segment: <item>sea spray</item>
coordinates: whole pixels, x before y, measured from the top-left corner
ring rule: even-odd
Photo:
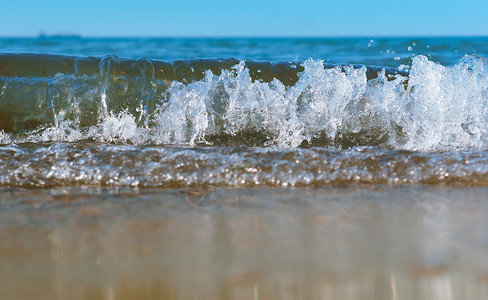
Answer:
[[[0,96],[2,143],[96,141],[120,144],[192,146],[223,146],[242,145],[285,148],[320,146],[335,149],[345,149],[358,146],[377,146],[388,149],[403,149],[429,151],[467,150],[472,149],[487,149],[488,81],[486,60],[476,56],[466,56],[456,65],[447,68],[422,56],[413,57],[409,74],[380,68],[363,66],[330,66],[319,60],[310,59],[301,63],[262,63],[228,60],[177,62],[171,63],[143,60],[128,61],[111,56],[102,59],[88,58],[65,58],[69,63],[59,66],[59,73],[52,63],[45,62],[46,76],[40,76],[43,71],[38,65],[31,71],[27,66],[16,73],[6,66],[0,79],[2,90]],[[291,74],[296,75],[296,80],[283,80]],[[44,59],[55,61],[60,57],[48,57]],[[31,57],[17,58],[20,62]]]

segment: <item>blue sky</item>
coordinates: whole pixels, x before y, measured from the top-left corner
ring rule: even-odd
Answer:
[[[461,1],[457,0],[351,0],[347,1],[335,0],[304,0],[300,1],[282,0],[178,0],[174,1],[148,0],[135,1],[97,0],[72,1],[62,0],[2,0],[0,6],[0,36],[35,36],[42,32],[49,34],[80,34],[84,36],[365,36],[370,37],[379,36],[488,35],[488,0]]]

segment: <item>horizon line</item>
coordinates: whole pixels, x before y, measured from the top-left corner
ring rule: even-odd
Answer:
[[[35,35],[0,35],[0,38],[58,38],[91,39],[131,39],[147,38],[162,39],[330,39],[339,38],[346,39],[375,38],[379,39],[386,38],[488,38],[488,35],[469,34],[459,35],[444,34],[432,35],[413,35],[409,34],[391,35],[314,35],[85,35],[74,33],[69,33],[49,34],[42,33]]]

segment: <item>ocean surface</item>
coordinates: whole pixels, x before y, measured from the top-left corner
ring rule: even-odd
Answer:
[[[356,183],[375,184],[443,184],[486,185],[488,177],[488,74],[488,46],[486,38],[308,39],[89,39],[78,37],[41,37],[28,39],[0,39],[0,186],[39,187],[88,185],[96,186],[182,187],[198,184],[224,187],[285,186],[313,186]]]
[[[488,297],[488,239],[484,229],[488,215],[488,37],[356,38],[87,38],[75,36],[42,36],[34,38],[0,38],[0,277],[0,292],[9,298],[68,299],[268,298],[319,299],[451,299]],[[22,282],[28,279],[35,283],[24,289]]]

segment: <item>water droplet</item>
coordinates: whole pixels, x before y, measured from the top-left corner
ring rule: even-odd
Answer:
[[[400,61],[400,57],[395,57],[394,60],[398,61],[399,59]]]
[[[410,67],[410,66],[402,64],[398,66],[398,70],[403,71],[408,71]]]
[[[413,49],[410,45],[408,48],[408,51],[412,51]]]

